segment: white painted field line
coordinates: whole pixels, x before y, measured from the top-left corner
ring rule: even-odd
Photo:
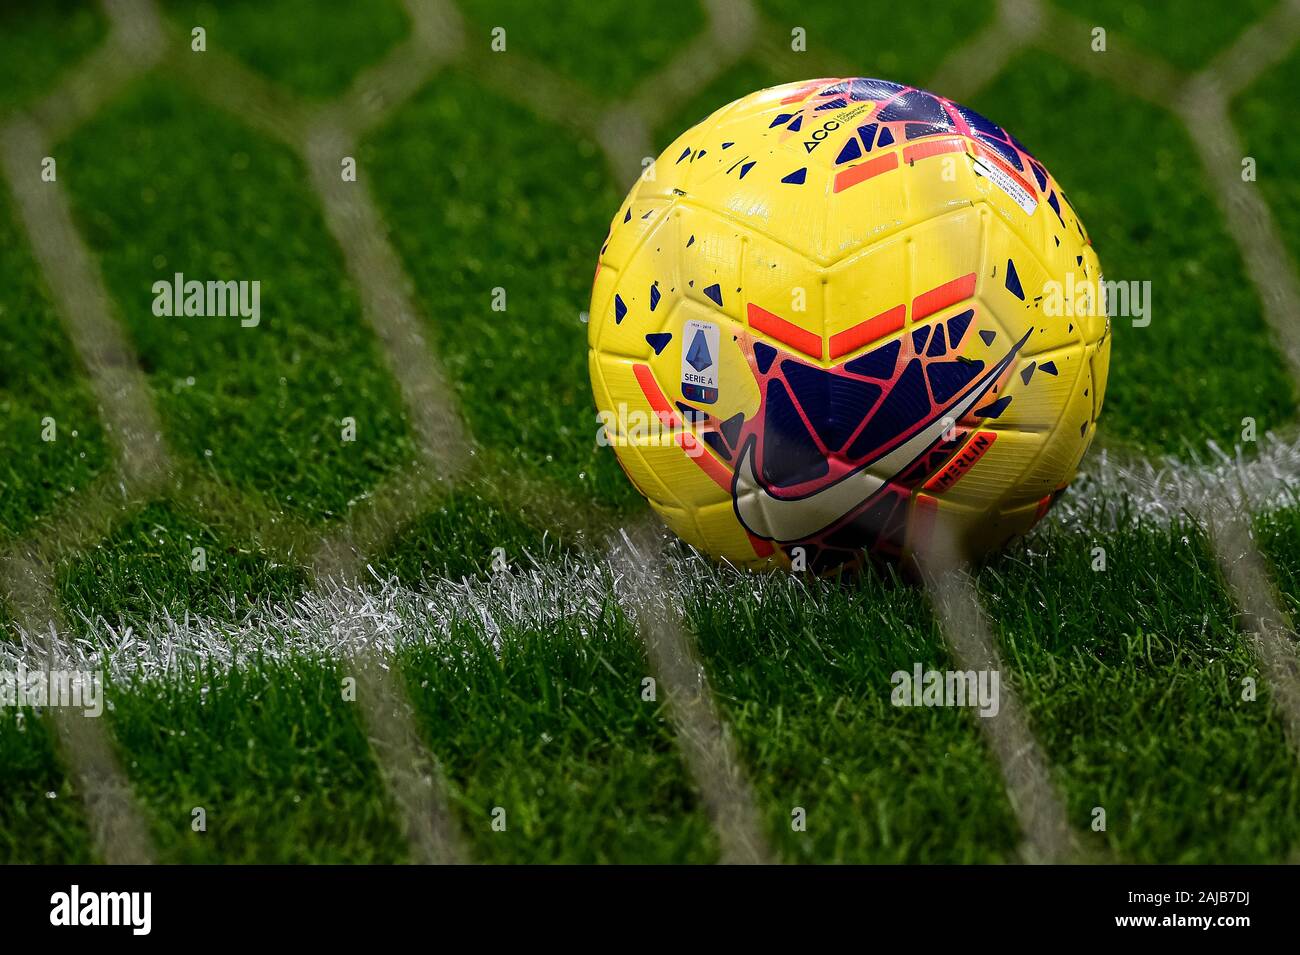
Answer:
[[[68,765],[76,793],[82,801],[96,856],[106,864],[123,865],[149,864],[155,861],[148,825],[135,800],[128,780],[122,769],[102,717],[87,716],[81,708],[52,705],[45,710],[56,729],[61,752]],[[21,581],[22,601],[15,604],[21,644],[4,643],[3,669],[15,669],[20,662],[30,670],[89,669],[77,666],[59,650],[65,645],[60,635],[69,631],[57,608],[51,578],[43,566],[17,564],[6,568],[14,577],[5,582],[12,587],[16,579]]]
[[[1247,457],[1240,445],[1230,454],[1207,442],[1203,460],[1193,461],[1171,457],[1131,457],[1106,450],[1091,452],[1071,489],[1057,501],[1047,520],[1085,533],[1108,532],[1122,524],[1144,522],[1165,525],[1199,511],[1206,500],[1226,503],[1239,510],[1259,513],[1300,504],[1300,436],[1269,433],[1261,436],[1253,454]]]
[[[549,628],[571,619],[586,633],[604,626],[610,598],[607,565],[567,558],[543,563],[521,563],[515,570],[485,578],[433,578],[416,591],[390,579],[320,581],[316,587],[287,603],[265,603],[249,610],[234,604],[225,617],[213,618],[190,614],[178,620],[166,614],[117,627],[98,620],[77,620],[76,639],[64,638],[56,644],[59,655],[90,668],[102,667],[115,678],[167,678],[201,665],[220,672],[265,660],[284,661],[300,656],[345,660],[367,651],[390,657],[402,647],[435,643],[458,622],[469,621],[494,646],[505,629]],[[14,665],[44,651],[44,631],[21,630],[19,643],[0,643],[0,665]]]
[[[441,36],[437,24],[455,24],[455,12],[427,2],[410,6],[416,33],[409,42],[393,52],[307,130],[300,146],[328,228],[342,251],[351,280],[360,292],[363,315],[377,338],[388,369],[396,379],[419,446],[420,459],[376,488],[366,505],[356,508],[341,532],[324,540],[313,561],[319,589],[362,574],[367,555],[386,545],[403,525],[420,514],[437,488],[449,488],[460,479],[471,461],[470,439],[441,366],[427,340],[411,286],[367,186],[367,170],[362,169],[354,182],[341,176],[343,157],[356,157],[356,143],[349,129],[368,128],[416,92],[440,62],[459,48],[459,36]],[[358,698],[373,751],[387,785],[399,807],[413,862],[424,864],[464,863],[469,857],[451,809],[441,765],[421,739],[411,701],[390,656],[371,647],[352,657],[358,676]]]
[[[1230,120],[1228,99],[1285,56],[1300,38],[1300,3],[1289,2],[1275,9],[1266,20],[1248,30],[1207,70],[1190,80],[1175,104],[1212,182],[1212,193],[1240,250],[1261,301],[1263,313],[1300,394],[1300,285],[1272,213],[1260,195],[1258,185],[1242,178],[1243,150]],[[1300,757],[1300,649],[1293,624],[1279,606],[1265,560],[1252,537],[1248,514],[1239,499],[1205,493],[1196,511],[1206,526],[1222,575],[1242,616],[1241,622],[1269,687],[1270,694],[1291,746]],[[1292,489],[1300,479],[1300,467],[1290,471]]]
[[[40,158],[49,153],[38,126],[19,120],[3,131],[4,163],[35,249],[105,413],[129,498],[148,493],[169,470],[161,430],[142,375],[110,312],[107,293],[57,188],[39,182]],[[466,446],[457,416],[445,414],[444,389],[419,362],[430,355],[410,320],[410,308],[393,313],[392,306],[404,304],[405,281],[382,239],[382,228],[370,207],[344,201],[331,204],[325,192],[327,221],[345,233],[340,240],[355,271],[362,274],[363,304],[375,325],[403,392],[425,454],[439,464]],[[438,787],[434,761],[420,745],[404,694],[378,659],[366,659],[361,667],[363,712],[384,774],[403,813],[414,860],[445,861],[461,858]],[[139,73],[153,64],[164,29],[150,0],[110,0],[106,5],[113,22],[113,52],[93,59],[40,107],[64,135],[90,116],[129,81],[132,74],[124,59]],[[84,790],[106,857],[121,859],[133,836],[114,835],[114,827],[131,832],[130,816],[119,795],[130,790],[112,758],[107,735],[84,720],[70,723],[59,715],[61,734]],[[210,97],[282,138],[304,128],[307,112],[262,79],[230,62],[223,83],[205,87]],[[13,577],[10,588],[20,594],[26,633],[40,632],[40,619],[59,615],[54,603],[37,599],[48,587],[49,569],[11,555],[0,564]],[[433,63],[429,25],[435,2],[414,2],[419,42],[417,52]],[[409,52],[397,69],[377,72],[371,80],[387,83],[400,74],[400,91],[411,90]],[[373,105],[363,82],[358,103],[346,104],[339,114]],[[199,60],[177,59],[173,64],[187,69]],[[304,147],[310,161],[314,139]],[[204,59],[210,70],[219,61]],[[398,492],[409,498],[410,486]]]
[[[412,714],[393,673],[383,668],[401,646],[436,642],[457,620],[472,620],[490,641],[506,627],[542,627],[568,620],[593,633],[607,625],[609,565],[565,560],[483,580],[438,580],[425,592],[411,591],[391,581],[326,581],[290,605],[261,607],[232,622],[187,616],[183,621],[164,616],[134,628],[114,628],[101,621],[81,621],[82,638],[59,642],[60,654],[86,668],[101,668],[119,677],[171,678],[197,664],[227,669],[260,660],[322,654],[356,663],[363,719],[384,776],[403,815],[413,860],[422,861],[464,861],[463,843],[446,807],[445,790],[436,760],[420,745]],[[666,590],[692,579],[692,574],[645,556],[655,541],[650,534],[643,550],[632,551],[621,537],[614,543],[615,591],[630,610],[679,738],[684,760],[717,832],[723,863],[753,863],[771,860],[753,797],[731,737],[720,715],[682,623],[679,602]],[[0,645],[0,666],[32,659],[43,639],[37,630],[22,630],[18,645]],[[726,577],[728,588],[744,587],[745,580]]]
[[[773,859],[762,832],[757,809],[736,750],[691,647],[675,601],[665,599],[658,555],[661,545],[654,532],[641,528],[635,533],[637,544],[624,532],[610,539],[608,548],[617,578],[619,596],[634,613],[651,668],[666,695],[686,765],[696,784],[717,834],[723,863],[762,863]],[[658,74],[668,89],[653,89],[649,81],[632,100],[601,111],[590,98],[568,94],[569,85],[541,67],[516,60],[511,69],[524,71],[530,81],[496,84],[546,117],[556,118],[595,135],[617,177],[630,182],[641,172],[642,158],[653,155],[651,124],[719,75],[718,68],[702,64],[705,46],[697,42],[687,48]],[[724,56],[736,58],[752,45],[754,13],[746,0],[713,0],[709,5],[711,43],[718,45],[720,35],[726,34]]]
[[[661,565],[662,535],[646,525],[611,536],[607,547],[620,601],[632,613],[653,674],[664,693],[686,766],[696,785],[720,843],[720,861],[726,864],[768,863],[774,858],[763,834],[761,819],[740,758],[693,649],[677,603],[663,589],[668,576]],[[752,7],[742,0],[716,0],[709,5],[710,35],[685,49],[657,75],[662,85],[648,81],[631,100],[608,109],[595,126],[595,135],[619,179],[631,181],[640,174],[642,158],[653,155],[651,127],[720,74],[721,69],[704,63],[712,45],[714,59],[733,61],[753,45],[755,19]]]
[[[634,137],[626,137],[626,141],[632,144],[625,148],[614,142],[621,136],[617,122],[608,128],[602,136],[602,141],[610,140],[606,143],[606,148],[613,156],[620,152],[626,153],[624,160],[644,146],[646,123],[642,120],[639,125],[631,124],[629,128],[635,127],[642,137],[640,143],[633,142]],[[410,81],[408,69],[412,64],[407,64],[394,66],[391,74],[376,73],[377,77],[381,76],[385,77],[384,82],[388,84],[386,88],[392,90],[397,90],[400,95],[407,95],[414,88]],[[144,0],[119,0],[109,5],[128,10],[132,8],[143,11],[152,9]],[[94,109],[82,106],[78,108],[88,115]],[[667,640],[661,645],[670,646],[674,645],[672,640]],[[391,83],[387,80],[392,77],[397,77],[399,81]],[[994,73],[990,73],[982,82],[987,82]],[[1150,75],[1157,76],[1163,75],[1157,72]]]
[[[1062,800],[1050,778],[1049,761],[1033,735],[1017,693],[1008,680],[999,681],[1000,707],[995,715],[978,717],[978,723],[999,767],[1005,789],[1025,841],[1020,851],[1026,862],[1050,864],[1077,858],[1079,849]],[[959,670],[1003,672],[997,641],[968,570],[953,558],[953,548],[941,539],[924,558],[923,579],[946,643]],[[1013,57],[1037,36],[1042,27],[1043,8],[1033,0],[1001,0],[995,21],[947,56],[927,85],[931,90],[959,99],[970,99],[996,79]],[[935,528],[941,538],[943,528]]]
[[[432,2],[411,4],[415,35],[362,77],[341,100],[311,111],[283,91],[239,71],[203,72],[196,88],[219,105],[253,103],[273,126],[283,112],[289,141],[303,154],[312,187],[322,204],[325,221],[341,251],[351,279],[360,294],[363,316],[376,336],[387,367],[396,380],[418,444],[420,459],[376,488],[365,505],[358,506],[338,532],[323,539],[311,561],[319,590],[363,574],[368,554],[387,543],[404,523],[421,513],[435,488],[452,486],[470,461],[469,437],[440,366],[426,338],[406,274],[366,186],[366,169],[352,182],[342,177],[343,159],[356,156],[356,144],[349,130],[368,127],[413,94],[456,44],[437,34],[437,23],[451,23],[454,15]],[[373,754],[399,810],[412,861],[435,864],[467,861],[467,856],[446,797],[446,788],[438,762],[422,741],[408,695],[389,658],[372,644],[362,644],[351,658],[358,678],[358,700]]]
[[[1229,119],[1227,96],[1244,89],[1259,74],[1285,56],[1300,36],[1300,3],[1290,0],[1247,31],[1204,72],[1188,80],[1171,67],[1111,37],[1105,54],[1089,47],[1090,25],[1057,9],[1049,11],[1035,1],[1043,17],[1042,40],[1048,50],[1077,67],[1121,85],[1125,91],[1174,110],[1187,127],[1213,187],[1211,191],[1242,254],[1250,278],[1260,296],[1263,314],[1300,389],[1300,288],[1279,231],[1256,185],[1241,178],[1243,151]],[[1294,632],[1277,609],[1264,561],[1244,529],[1225,517],[1225,508],[1237,513],[1296,503],[1300,469],[1300,441],[1267,435],[1254,459],[1223,454],[1211,445],[1216,458],[1207,467],[1189,467],[1174,461],[1110,461],[1105,454],[1091,458],[1081,484],[1063,499],[1054,520],[1091,524],[1109,514],[1111,527],[1120,519],[1114,507],[1122,501],[1136,509],[1130,517],[1169,520],[1186,514],[1206,521],[1217,558],[1236,603],[1242,608],[1253,646],[1293,745],[1300,752],[1300,681],[1297,677]]]

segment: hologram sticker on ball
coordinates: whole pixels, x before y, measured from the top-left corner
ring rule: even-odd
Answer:
[[[716,324],[693,320],[687,320],[684,327],[681,366],[681,388],[683,396],[686,400],[709,404],[715,403],[718,398],[718,367],[720,332]]]

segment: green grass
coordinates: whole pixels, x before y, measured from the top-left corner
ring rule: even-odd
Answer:
[[[0,542],[27,531],[35,520],[82,490],[107,467],[108,454],[93,398],[89,392],[83,368],[66,338],[23,236],[18,229],[8,194],[0,191],[0,295],[0,488]]]
[[[1071,822],[1094,844],[1101,843],[1124,862],[1285,862],[1300,840],[1300,771],[1263,689],[1255,702],[1242,701],[1243,677],[1260,677],[1246,642],[1234,627],[1235,611],[1219,584],[1215,565],[1200,531],[1176,524],[1166,529],[1132,529],[1095,541],[1081,535],[1040,535],[1033,550],[1009,554],[986,569],[979,580],[987,606],[997,622],[1006,666],[1012,673],[1068,804]],[[1091,832],[1092,810],[1100,805],[1107,813],[1106,833]],[[1106,571],[1093,571],[1093,546],[1106,548]]]
[[[258,492],[280,508],[314,522],[336,518],[387,472],[411,458],[411,440],[396,387],[363,320],[357,300],[296,157],[157,79],[140,84],[60,148],[61,170],[89,244],[98,255],[164,419],[166,437],[184,464],[208,466],[222,479]],[[155,317],[153,283],[170,282],[176,272],[189,279],[261,281],[261,320],[257,327],[244,327],[236,317]],[[343,441],[343,418],[355,419],[355,442]]]
[[[51,89],[62,77],[63,72],[95,48],[105,35],[105,25],[98,5],[82,0],[9,0],[0,10],[0,117],[14,109],[25,107]]]
[[[499,557],[508,567],[521,568],[530,559],[555,560],[565,551],[573,552],[573,543],[554,530],[536,526],[521,517],[511,501],[492,499],[471,488],[448,496],[403,530],[396,539],[372,564],[381,575],[392,575],[415,586],[432,578],[479,577],[493,573]]]
[[[704,14],[697,0],[677,0],[669,7],[632,0],[604,0],[598,3],[569,3],[562,0],[460,0],[459,5],[467,16],[466,43],[484,51],[492,50],[493,30],[500,28],[506,30],[506,50],[491,55],[509,57],[515,50],[582,85],[598,97],[611,98],[624,95],[656,69],[665,65],[692,39],[705,30]]]
[[[1122,38],[1142,51],[1164,59],[1175,66],[1190,71],[1204,68],[1215,55],[1230,46],[1247,26],[1257,21],[1277,4],[1276,0],[1247,0],[1241,3],[1225,4],[1212,0],[1148,0],[1138,3],[1121,0],[1049,0],[1072,14],[1086,26],[1089,32],[1081,32],[1074,41],[1091,50],[1091,29],[1102,26],[1108,33],[1108,40]]]
[[[1282,602],[1282,608],[1291,618],[1293,625],[1300,620],[1300,501],[1298,505],[1259,516],[1255,521],[1255,540],[1270,559],[1270,568]]]
[[[1276,862],[1288,860],[1300,838],[1300,773],[1262,684],[1257,701],[1241,700],[1242,679],[1259,676],[1198,531],[1141,527],[1105,537],[1108,569],[1092,571],[1094,540],[1051,528],[985,568],[977,581],[1003,646],[1003,679],[1020,695],[1082,844],[1121,862]],[[733,730],[771,845],[788,862],[995,862],[1017,860],[1018,830],[974,713],[952,708],[899,708],[890,704],[893,671],[952,667],[923,596],[910,584],[873,577],[854,583],[768,580],[758,596],[725,574],[689,590],[687,618],[720,705]],[[661,704],[640,697],[646,666],[639,645],[612,600],[544,622],[509,624],[494,647],[477,624],[461,623],[398,655],[421,730],[446,773],[454,812],[474,859],[487,862],[711,861],[718,850]],[[111,726],[164,858],[185,861],[391,860],[405,852],[350,709],[338,692],[347,667],[294,657],[225,674],[205,670],[178,680],[151,680],[113,686]],[[1269,519],[1290,566],[1283,585],[1294,595],[1300,517],[1292,510]],[[76,815],[50,822],[53,857],[73,851]],[[190,809],[202,805],[210,815],[207,835],[189,830]],[[1095,806],[1106,809],[1106,831],[1090,830]],[[795,807],[806,811],[807,832],[790,827]],[[496,806],[506,810],[506,832],[490,827]],[[0,726],[0,746],[14,745],[12,728]],[[49,764],[46,785],[57,789],[61,775]]]
[[[368,0],[364,3],[330,0],[165,0],[165,7],[173,22],[179,26],[188,44],[192,28],[204,27],[208,51],[220,50],[238,58],[269,79],[307,97],[324,99],[343,93],[359,73],[378,62],[409,33],[409,24],[401,4],[395,0]]]
[[[920,591],[899,582],[868,578],[856,586],[822,582],[806,589],[795,582],[776,582],[761,600],[747,600],[713,587],[693,597],[688,616],[715,691],[734,730],[773,846],[791,862],[990,862],[1011,860],[1019,836],[996,769],[971,715],[959,709],[893,707],[891,675],[900,670],[910,673],[917,661],[927,668],[953,667]],[[795,807],[806,810],[807,831],[792,828]]]
[[[276,544],[283,521],[326,531],[414,453],[406,416],[298,158],[159,76],[134,84],[55,151],[64,188],[142,366],[182,480],[57,567],[56,595],[66,613],[138,627],[160,614],[229,617],[260,601],[293,599],[308,585],[302,555]],[[375,558],[376,570],[417,588],[431,576],[488,580],[497,546],[515,571],[591,545],[551,532],[550,492],[595,514],[634,519],[645,508],[607,449],[596,447],[582,326],[597,248],[621,195],[595,142],[542,121],[453,64],[360,145],[359,169],[378,204],[477,445],[472,482],[434,501]],[[1242,678],[1259,675],[1200,533],[1181,525],[1130,529],[1095,540],[1053,524],[982,569],[977,585],[995,623],[1007,683],[1019,693],[1080,841],[1120,862],[1282,862],[1300,842],[1300,771],[1262,682],[1258,701],[1241,700]],[[1016,862],[1022,837],[977,717],[960,709],[892,707],[892,672],[952,665],[924,596],[908,583],[874,577],[852,584],[745,579],[702,574],[687,591],[687,624],[741,755],[770,844],[785,862]],[[467,602],[463,622],[397,654],[420,733],[445,770],[454,814],[474,860],[488,862],[714,862],[720,850],[661,700],[643,701],[644,652],[612,598],[592,606],[560,594],[490,637]],[[1294,423],[1296,403],[1234,245],[1223,229],[1187,134],[1173,118],[1114,86],[1073,73],[1042,52],[1022,55],[972,104],[1014,130],[1057,173],[1090,229],[1109,278],[1152,281],[1155,306],[1149,329],[1118,322],[1104,429],[1112,442],[1174,453],[1236,438],[1245,415],[1272,429]],[[165,862],[404,862],[408,850],[355,709],[339,692],[348,665],[298,655],[112,684],[105,722]],[[29,533],[110,467],[94,400],[3,189],[0,193],[0,544]],[[627,92],[703,29],[700,9],[624,4],[580,7],[463,0],[467,44],[487,50],[491,25],[507,26],[510,48],[612,100]],[[173,22],[206,21],[209,43],[307,98],[334,96],[407,33],[396,4],[337,5],[311,29],[300,29],[317,4],[168,2]],[[809,29],[808,76],[827,58],[895,79],[924,83],[944,56],[989,20],[989,4],[896,10],[889,30],[837,6],[761,0],[768,43],[787,43],[790,25]],[[88,861],[93,853],[81,801],[60,756],[49,716],[0,707],[0,862]],[[38,95],[103,35],[96,14],[25,4],[0,15],[0,111]],[[1300,198],[1290,174],[1300,160],[1283,119],[1300,60],[1294,55],[1240,97],[1233,114],[1293,253],[1300,259]],[[1223,49],[1260,8],[1251,4],[1186,17],[1151,9],[1143,23],[1103,6],[1077,14],[1191,69]],[[154,317],[152,284],[179,271],[192,278],[261,280],[263,322]],[[677,106],[655,135],[659,145],[731,98],[786,80],[753,55]],[[1255,520],[1285,607],[1300,617],[1300,506]],[[231,500],[214,513],[188,490],[227,487]],[[58,442],[39,442],[40,418],[56,418]],[[357,418],[357,442],[340,441],[341,417]],[[1090,570],[1094,543],[1107,547],[1107,572]],[[191,811],[207,809],[208,832],[193,832]],[[1108,812],[1104,834],[1089,829],[1095,806]],[[206,548],[207,571],[191,571],[194,546]],[[791,829],[793,808],[807,810],[807,832]],[[506,832],[489,826],[496,806],[506,810]],[[490,307],[495,287],[507,290],[506,311]]]
[[[855,75],[883,78],[914,85],[924,85],[949,52],[966,42],[994,19],[995,5],[991,0],[972,2],[949,0],[919,4],[895,4],[886,8],[858,7],[832,2],[808,2],[804,0],[759,0],[758,6],[776,30],[775,41],[788,48],[794,27],[802,27],[806,32],[807,75],[786,77],[784,82],[826,75],[825,61],[828,53]]]
[[[355,702],[344,702],[342,688],[347,666],[298,658],[289,667],[270,662],[226,672],[205,668],[182,679],[141,680],[108,687],[114,706],[110,722],[125,766],[151,823],[153,836],[161,861],[193,863],[361,863],[403,861],[406,845],[369,750]],[[206,809],[206,832],[192,829],[194,808]]]
[[[1300,262],[1300,184],[1293,173],[1300,161],[1300,145],[1290,133],[1287,118],[1287,107],[1300,80],[1300,52],[1296,52],[1266,73],[1232,103],[1232,118],[1242,137],[1247,154],[1256,160],[1257,184],[1277,221],[1293,262]]]
[[[597,252],[619,198],[595,144],[536,120],[511,103],[486,92],[471,77],[448,72],[405,108],[361,149],[361,158],[429,321],[431,337],[450,374],[461,407],[476,440],[501,456],[507,465],[553,481],[604,504],[628,505],[636,499],[611,456],[598,447],[586,362],[586,329],[578,316],[587,309]],[[505,289],[505,311],[493,311],[493,289]],[[477,122],[484,114],[510,118],[499,122]],[[447,197],[431,204],[429,195]]]
[[[60,764],[55,733],[51,722],[28,709],[0,707],[0,763],[4,768],[4,785],[0,790],[0,865],[25,864],[88,863],[94,861],[82,803]]]
[[[1110,375],[1101,427],[1104,435],[1153,451],[1201,451],[1207,438],[1228,446],[1241,441],[1242,418],[1254,417],[1261,432],[1294,421],[1297,396],[1266,328],[1259,303],[1237,251],[1208,192],[1201,167],[1185,130],[1172,115],[1049,59],[1044,53],[1024,54],[971,104],[996,122],[1006,124],[1058,178],[1088,229],[1107,279],[1151,282],[1151,324],[1135,328],[1129,319],[1115,318]]]
[[[230,618],[253,603],[269,598],[280,600],[292,597],[306,582],[302,568],[277,562],[250,542],[231,535],[227,529],[190,516],[174,504],[153,503],[81,557],[64,561],[59,580],[59,595],[63,605],[76,614],[92,619],[100,617],[115,626],[157,617],[165,613],[182,620],[187,613]]]
[[[717,854],[710,826],[690,785],[662,704],[641,701],[641,680],[648,674],[639,646],[620,614],[610,605],[583,628],[572,619],[526,629],[508,628],[495,652],[475,628],[460,626],[444,639],[403,654],[408,687],[432,750],[440,757],[472,856],[483,862],[710,862]],[[494,831],[490,825],[495,807],[505,809],[506,831]]]

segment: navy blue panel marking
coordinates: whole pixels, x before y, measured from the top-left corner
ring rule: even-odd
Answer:
[[[829,470],[828,463],[804,425],[796,408],[780,380],[774,379],[768,382],[765,406],[764,441],[762,469],[765,480],[775,487],[789,486],[824,476]]]
[[[983,370],[985,364],[980,360],[967,361],[934,362],[929,364],[927,371],[933,396],[936,402],[945,403],[978,377]]]
[[[1020,300],[1025,300],[1025,295],[1017,272],[1015,268],[1013,260],[1007,259],[1007,267],[1005,281],[1006,288]]]
[[[846,371],[868,377],[887,380],[893,378],[901,348],[901,340],[894,340],[849,362],[845,366]]]
[[[645,336],[646,341],[654,350],[656,355],[660,354],[673,337],[671,333],[650,333]]]
[[[893,387],[849,448],[848,457],[853,460],[863,459],[909,428],[925,419],[932,408],[920,359],[913,358],[909,363]]]

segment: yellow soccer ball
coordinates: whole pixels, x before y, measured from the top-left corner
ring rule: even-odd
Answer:
[[[869,557],[913,561],[941,534],[967,558],[984,554],[1032,528],[1073,477],[1095,431],[1106,383],[1110,340],[1098,259],[1078,217],[1054,179],[1013,136],[980,115],[941,96],[878,79],[817,79],[763,90],[725,106],[682,135],[645,172],[616,214],[600,255],[592,292],[589,331],[589,370],[603,435],[631,480],[678,536],[705,553],[746,567],[784,566],[822,572]]]

